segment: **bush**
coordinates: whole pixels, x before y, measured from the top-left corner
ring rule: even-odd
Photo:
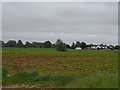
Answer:
[[[53,75],[49,74],[43,75],[44,76],[39,75],[39,73],[35,71],[31,72],[19,71],[13,75],[8,76],[10,77],[6,76],[8,75],[8,72],[6,68],[5,70],[4,68],[3,73],[6,78],[3,78],[3,85],[17,84],[28,83],[33,83],[44,82],[48,83],[47,82],[53,83],[55,85],[61,86],[65,86],[67,84],[71,81],[72,76],[57,75]]]
[[[56,81],[56,85],[63,86],[64,86],[69,83],[71,82],[69,81],[71,81],[73,77],[71,76],[66,76],[60,75],[62,76],[52,76],[51,79],[52,81]]]
[[[7,69],[3,69],[3,74],[2,72],[3,78],[3,85],[14,84],[21,83],[34,82],[36,79],[37,78],[39,77],[39,73],[35,71],[31,72],[19,71],[13,75],[8,76],[10,77],[6,76],[8,75],[8,73]]]
[[[9,73],[7,69],[8,68],[2,67],[2,78],[7,78],[7,76]]]
[[[59,39],[56,41],[56,50],[59,51],[67,51],[66,48],[66,47],[65,43],[61,42],[63,41]]]
[[[12,80],[12,82],[17,83],[30,82],[34,82],[35,80],[39,75],[39,73],[34,71],[32,72],[19,71],[18,73],[17,71],[17,73],[13,75]]]

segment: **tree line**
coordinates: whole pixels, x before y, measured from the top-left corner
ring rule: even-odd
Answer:
[[[25,44],[21,41],[23,40],[14,41],[16,40],[9,40],[9,41],[5,43],[4,41],[0,41],[1,45],[0,43],[1,47],[17,47],[21,48],[19,47],[26,48],[56,48],[57,50],[61,49],[61,51],[66,51],[66,48],[73,49],[75,49],[77,47],[81,47],[83,49],[89,46],[90,46],[94,45],[92,44],[87,45],[85,42],[81,42],[77,41],[75,43],[71,43],[73,44],[71,45],[65,43],[60,39],[58,39],[55,44],[53,44],[49,41],[41,42],[33,42],[31,43],[27,41],[26,40]],[[117,46],[109,45],[115,49],[120,49],[120,45],[115,45]]]
[[[86,43],[82,42],[80,43],[78,40],[75,44],[74,42],[71,46],[69,44],[63,43],[64,42],[62,40],[58,39],[55,44],[53,44],[49,41],[46,41],[42,43],[43,42],[33,42],[31,43],[27,41],[26,41],[25,45],[22,41],[23,40],[18,40],[17,42],[14,40],[9,40],[9,41],[5,43],[4,41],[0,41],[2,44],[1,43],[2,47],[22,47],[26,48],[28,47],[31,48],[29,47],[38,48],[55,48],[56,46],[56,44],[57,46],[59,42],[61,44],[62,42],[65,46],[67,48],[75,49],[77,47],[85,48],[86,47]]]

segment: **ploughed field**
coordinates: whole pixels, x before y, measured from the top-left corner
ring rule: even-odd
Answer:
[[[46,73],[50,73],[53,75],[57,74],[61,75],[65,74],[65,76],[68,75],[74,76],[76,77],[77,75],[79,81],[71,81],[72,83],[69,82],[69,83],[62,86],[56,86],[56,84],[49,87],[78,87],[76,88],[83,87],[89,87],[87,88],[93,87],[97,87],[98,79],[97,83],[92,86],[92,84],[91,84],[87,86],[88,82],[88,80],[89,82],[91,77],[95,77],[99,79],[102,78],[102,76],[105,80],[108,77],[110,78],[106,81],[109,83],[108,86],[104,86],[104,84],[98,87],[117,87],[117,79],[118,61],[118,51],[110,50],[78,50],[68,49],[68,51],[66,52],[59,52],[54,49],[50,48],[3,48],[2,51],[2,63],[3,67],[7,68],[10,73],[10,74],[14,74],[18,72],[19,71],[24,71],[28,72],[35,71],[39,72],[41,74],[45,75]],[[115,78],[114,79],[112,83],[108,81],[111,79],[112,81],[111,77]],[[44,83],[46,85],[40,86],[37,87],[48,87],[49,85],[48,86]],[[84,80],[83,80],[84,77],[87,78],[86,81]],[[85,82],[84,86],[83,84],[80,84]],[[93,74],[93,76],[89,76]],[[72,74],[75,73],[75,75]],[[111,75],[112,73],[114,75]],[[103,84],[105,82],[104,80]],[[110,74],[111,76],[109,77]],[[95,80],[90,80],[93,81]],[[98,78],[97,76],[98,74]],[[94,81],[93,83],[95,83]],[[115,82],[115,86],[114,84]],[[68,86],[65,86],[66,85]]]
[[[40,71],[51,72],[84,72],[89,73],[98,71],[103,72],[114,72],[117,70],[118,66],[118,58],[117,51],[99,50],[68,50],[68,52],[58,52],[52,49],[48,49],[32,48],[3,48],[2,57],[2,65],[8,67],[11,72],[15,72],[19,70],[23,70],[30,71],[32,70],[42,72]]]

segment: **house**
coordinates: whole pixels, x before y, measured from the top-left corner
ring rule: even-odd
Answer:
[[[96,49],[100,47],[96,45],[93,45],[89,48],[92,49]]]
[[[79,47],[74,48],[77,50],[81,50],[83,48]]]
[[[103,49],[107,49],[107,45],[100,44],[102,45],[92,45],[88,47],[84,48],[87,49],[91,49],[96,50]]]

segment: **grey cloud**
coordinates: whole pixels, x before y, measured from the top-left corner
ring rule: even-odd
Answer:
[[[2,3],[0,3],[0,40],[2,40]]]
[[[89,43],[102,43],[117,44],[118,31],[117,26],[117,3],[27,3],[23,2],[25,3],[3,3],[3,40],[14,39],[18,40],[18,39],[33,41],[33,40],[40,41],[50,40],[54,42],[59,38],[63,39],[66,43],[71,43],[77,40],[81,41],[85,41]]]

